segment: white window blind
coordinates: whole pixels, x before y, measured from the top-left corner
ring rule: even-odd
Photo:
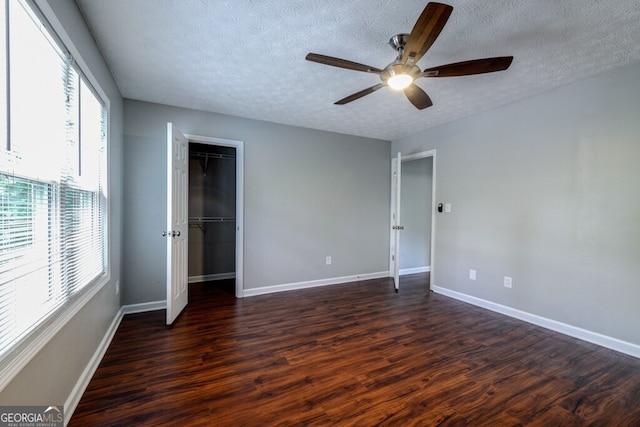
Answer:
[[[0,355],[5,355],[21,340],[25,338],[83,288],[95,282],[106,274],[107,251],[106,226],[107,222],[106,153],[106,111],[102,102],[76,67],[72,58],[26,1],[0,0],[3,49],[0,53],[4,59],[4,87],[1,92],[0,129],[6,135],[4,147],[0,150]]]

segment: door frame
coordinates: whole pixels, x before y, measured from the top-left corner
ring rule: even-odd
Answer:
[[[433,149],[412,154],[401,156],[401,163],[408,161],[417,160],[432,157],[432,163],[431,210],[431,228],[430,251],[430,276],[431,274],[430,287],[434,282],[434,273],[436,269],[435,262],[435,247],[436,225],[436,212],[435,208],[436,204],[436,184],[437,170],[436,166],[437,150]],[[393,231],[394,220],[393,215],[395,211],[395,195],[394,172],[396,168],[397,155],[391,159],[391,184],[390,207],[390,224],[389,228],[390,232],[389,259],[389,276],[393,278],[396,262],[399,262],[399,256],[395,257],[393,244],[394,240],[394,229]],[[399,255],[399,247],[397,250]]]
[[[190,143],[196,143],[221,146],[236,148],[236,243],[235,266],[235,295],[238,299],[243,297],[244,283],[244,180],[244,141],[234,140],[190,134],[184,134]]]

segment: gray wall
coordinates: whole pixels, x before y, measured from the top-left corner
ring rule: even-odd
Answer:
[[[111,281],[101,289],[31,361],[0,394],[0,404],[64,404],[76,383],[98,347],[120,307],[119,297],[115,293],[115,281],[120,279],[122,199],[122,132],[123,114],[122,99],[105,63],[84,23],[82,18],[73,1],[52,1],[36,0],[45,11],[50,10],[55,14],[47,16],[55,23],[59,22],[64,28],[111,102],[109,144],[110,186],[110,200],[109,204],[110,220],[109,226],[111,255],[110,260]]]
[[[452,212],[436,215],[435,273],[431,284],[640,345],[640,280],[640,63],[586,80],[482,114],[454,122],[393,142],[391,151],[406,154],[437,148],[437,202],[452,203]],[[513,289],[503,287],[504,275],[513,276]],[[468,280],[469,269],[477,269],[477,281]]]
[[[401,232],[400,248],[400,269],[409,269],[430,267],[431,237],[432,171],[433,159],[430,157],[402,162],[401,173],[401,222],[405,229]]]
[[[245,141],[244,284],[247,289],[387,271],[389,240],[388,234],[389,220],[390,165],[389,142],[288,126],[125,99],[125,172],[124,256],[127,261],[123,267],[124,305],[165,300],[165,248],[161,233],[165,226],[166,122],[172,121],[183,133]],[[331,256],[333,263],[325,266],[325,256]]]

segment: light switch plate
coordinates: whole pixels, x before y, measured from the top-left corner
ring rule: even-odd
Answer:
[[[512,277],[506,276],[504,276],[504,287],[508,288],[512,288]]]

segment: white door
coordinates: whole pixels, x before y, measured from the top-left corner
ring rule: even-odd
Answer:
[[[395,165],[394,176],[394,187],[395,193],[393,220],[393,225],[392,225],[394,245],[393,256],[393,273],[395,290],[399,290],[400,245],[400,234],[403,229],[401,222],[401,161],[401,153],[398,151]]]
[[[167,241],[167,325],[172,324],[187,304],[188,300],[188,177],[188,139],[169,122],[167,128],[167,229],[166,233]]]

